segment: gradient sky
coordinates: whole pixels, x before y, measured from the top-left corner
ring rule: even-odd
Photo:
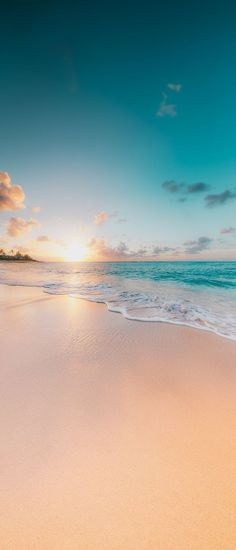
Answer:
[[[214,2],[111,2],[70,2],[34,0],[7,1],[1,7],[0,171],[9,173],[10,181],[3,173],[0,177],[0,213],[1,247],[26,249],[37,257],[76,259],[76,246],[80,257],[99,259],[212,259],[236,259],[236,70],[236,3],[226,1],[219,6]],[[21,202],[15,202],[16,184],[21,185],[25,196]],[[14,200],[9,202],[9,192]]]

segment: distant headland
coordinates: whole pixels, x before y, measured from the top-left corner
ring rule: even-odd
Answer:
[[[0,261],[24,261],[24,262],[28,261],[32,261],[34,262],[38,260],[33,259],[30,255],[26,254],[23,254],[18,251],[14,253],[13,249],[10,253],[9,253],[5,251],[2,249],[0,249]]]

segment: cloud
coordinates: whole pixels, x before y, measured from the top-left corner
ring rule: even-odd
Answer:
[[[109,214],[107,212],[103,211],[95,215],[94,220],[95,225],[100,225],[104,223],[104,222],[108,220],[109,216]]]
[[[209,246],[212,241],[212,239],[205,236],[201,236],[203,237],[199,237],[197,240],[187,241],[184,244],[185,248],[185,252],[188,254],[196,254],[204,250],[209,248]]]
[[[133,259],[138,258],[142,258],[143,256],[147,256],[148,252],[149,252],[147,248],[145,247],[140,247],[138,250],[134,251],[130,251],[129,254]]]
[[[25,198],[25,193],[20,185],[12,185],[10,177],[7,172],[0,172],[0,210],[5,211],[14,211],[20,209],[25,208],[24,202]]]
[[[157,117],[165,117],[167,116],[172,117],[176,117],[177,115],[176,109],[176,105],[168,102],[168,97],[166,93],[163,93],[163,99],[156,114]]]
[[[226,190],[218,194],[210,194],[205,197],[206,205],[208,207],[212,207],[225,204],[227,202],[236,198],[236,191]]]
[[[168,116],[173,118],[177,116],[176,106],[177,105],[168,101],[168,94],[164,92],[162,92],[163,99],[160,104],[158,111],[156,112],[156,116],[159,117],[164,117]],[[167,88],[172,91],[179,93],[182,89],[182,85],[181,84],[173,83],[167,83]]]
[[[177,193],[181,191],[184,187],[184,184],[182,183],[178,183],[174,180],[167,180],[162,183],[162,187],[167,191],[171,193]]]
[[[153,256],[154,255],[158,255],[167,253],[172,252],[176,252],[177,248],[170,247],[166,246],[161,246],[157,245],[156,247],[155,245],[152,251]]]
[[[11,237],[16,237],[20,236],[25,233],[29,232],[33,227],[39,227],[40,224],[37,220],[33,219],[26,220],[22,218],[18,217],[13,217],[8,221],[7,228],[7,234]]]
[[[235,232],[236,232],[236,228],[232,227],[225,227],[227,228],[222,228],[220,232],[222,234],[231,234]]]
[[[200,193],[205,192],[209,189],[209,185],[203,182],[198,182],[190,184],[186,184],[182,182],[177,182],[174,180],[167,180],[162,183],[162,187],[167,191],[174,194],[178,194],[183,195],[178,199],[180,203],[181,202],[185,202],[187,199],[188,195],[192,195]]]
[[[38,236],[36,240],[39,242],[51,242],[51,239],[46,235],[41,235],[39,236]]]
[[[168,83],[167,86],[170,90],[177,92],[177,93],[181,91],[182,87],[182,85],[180,84]]]
[[[147,254],[148,252],[149,251],[145,248],[139,248],[136,253],[138,257],[139,256],[142,256]]]
[[[9,188],[11,185],[11,180],[9,174],[6,172],[0,172],[0,182],[7,188]]]
[[[91,254],[91,258],[96,260],[105,261],[122,261],[135,260],[145,258],[143,257],[152,259],[153,256],[158,256],[162,254],[166,254],[171,253],[176,254],[180,247],[156,246],[152,247],[148,246],[143,246],[135,250],[130,250],[125,242],[121,241],[118,245],[113,247],[108,244],[104,239],[100,239],[92,238],[88,245]]]
[[[107,221],[108,219],[112,219],[113,218],[116,222],[117,223],[123,223],[127,222],[127,219],[123,218],[119,218],[119,213],[116,211],[109,213],[105,211],[103,211],[95,215],[94,220],[95,225],[101,225]]]
[[[108,245],[105,239],[100,239],[92,238],[88,244],[88,246],[91,252],[92,257],[97,260],[121,260],[125,258],[130,255],[127,245],[122,241],[115,247]]]
[[[34,206],[36,207],[32,207],[31,210],[33,213],[39,213],[41,210],[42,209],[38,206]]]
[[[187,185],[186,190],[186,192],[192,194],[190,193],[195,193],[204,192],[208,190],[209,190],[209,185],[205,183],[201,182],[196,182],[198,183],[195,183]]]

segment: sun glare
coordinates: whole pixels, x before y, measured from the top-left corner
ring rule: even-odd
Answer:
[[[87,253],[86,248],[80,245],[76,244],[73,244],[69,245],[64,255],[64,261],[72,262],[81,261],[85,260],[86,254]]]

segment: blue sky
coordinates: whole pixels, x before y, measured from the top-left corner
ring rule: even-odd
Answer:
[[[76,246],[89,256],[99,259],[143,257],[156,259],[201,258],[219,258],[236,259],[236,165],[235,144],[236,122],[236,75],[235,71],[236,43],[235,31],[236,7],[232,1],[218,7],[212,2],[148,2],[139,5],[135,2],[82,2],[77,7],[72,2],[25,0],[5,3],[1,16],[1,98],[0,171],[10,173],[11,185],[20,184],[26,196],[22,204],[27,208],[6,207],[3,177],[0,189],[1,243],[6,247],[20,247],[31,251],[38,257],[68,257],[76,256]],[[104,213],[99,224],[94,222],[96,214]],[[203,184],[190,191],[192,184]],[[31,209],[35,206],[41,209],[36,212]]]

